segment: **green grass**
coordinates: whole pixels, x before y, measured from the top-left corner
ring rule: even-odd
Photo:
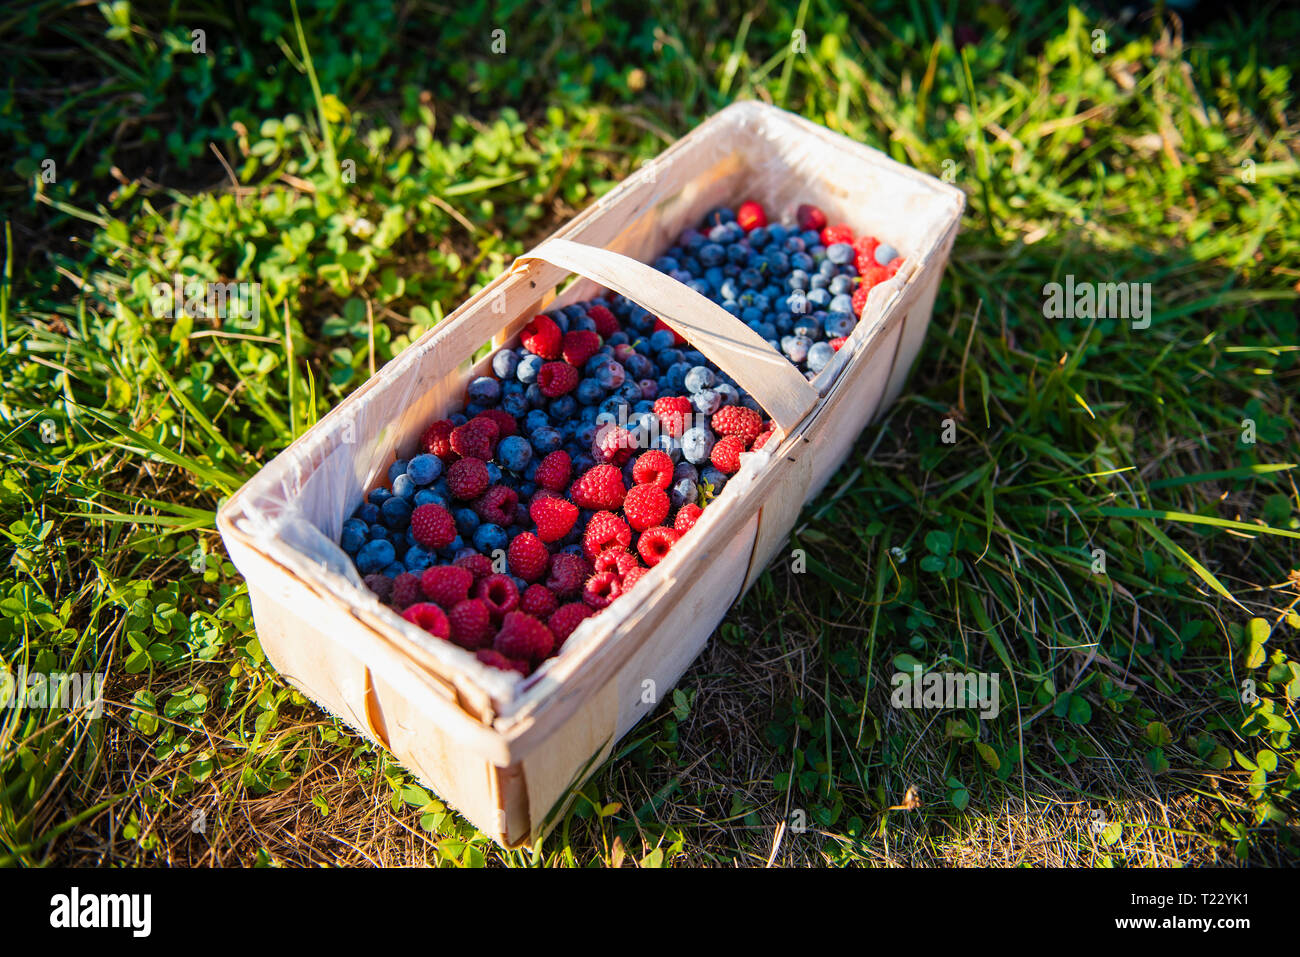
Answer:
[[[0,711],[0,863],[878,864],[1116,865],[1288,863],[1299,861],[1300,518],[1298,409],[1300,249],[1294,92],[1284,40],[1300,27],[1294,11],[1241,20],[1204,14],[1186,27],[1159,14],[1120,23],[1102,7],[806,3],[784,10],[719,2],[709,16],[664,2],[644,24],[615,2],[536,24],[522,6],[498,11],[322,1],[229,14],[221,4],[172,5],[167,14],[49,2],[0,18],[0,51],[20,68],[0,97],[6,249],[0,312],[0,528],[8,563],[0,588],[0,658],[13,670],[106,672],[106,716],[38,708]],[[964,188],[969,206],[920,359],[902,398],[864,434],[768,572],[729,616],[671,698],[623,741],[540,849],[504,854],[414,782],[410,774],[291,690],[265,661],[252,629],[247,593],[213,529],[217,505],[289,441],[528,247],[717,107],[740,97],[776,102]],[[177,272],[210,281],[257,280],[265,293],[257,326],[153,318],[150,291]],[[912,669],[1000,674],[999,716],[891,708],[892,675]],[[1045,317],[1043,286],[1071,274],[1085,282],[1151,282],[1151,325]],[[508,31],[504,56],[487,48],[496,23]],[[207,55],[190,53],[194,28],[206,30]]]

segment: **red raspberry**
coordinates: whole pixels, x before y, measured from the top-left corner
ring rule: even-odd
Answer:
[[[887,267],[882,267],[874,264],[862,272],[860,287],[864,286],[869,289],[885,281],[891,277]]]
[[[824,212],[818,206],[807,204],[801,204],[796,211],[796,218],[801,231],[814,230],[820,232],[827,224],[827,219]]]
[[[484,602],[478,599],[468,599],[456,603],[447,613],[450,631],[450,641],[468,650],[477,650],[490,644],[494,636],[490,610]]]
[[[852,244],[854,241],[854,234],[849,226],[842,224],[832,226],[828,226],[822,229],[821,234],[822,245],[828,246],[838,243],[845,243]]]
[[[664,396],[659,398],[654,402],[653,409],[654,413],[658,418],[664,433],[674,437],[680,437],[686,429],[686,425],[693,411],[693,407],[689,399],[684,396]]]
[[[424,597],[421,588],[419,576],[408,572],[403,572],[394,579],[390,599],[393,607],[400,610],[418,602]]]
[[[562,353],[564,361],[575,367],[580,368],[601,348],[601,338],[597,333],[591,330],[576,329],[566,333],[563,338]]]
[[[594,573],[612,572],[622,580],[631,571],[639,566],[637,559],[632,553],[625,549],[607,548],[596,557],[594,564]]]
[[[611,512],[601,511],[593,515],[584,531],[583,542],[583,549],[588,558],[594,560],[597,555],[607,547],[628,547],[631,543],[631,532],[626,523]]]
[[[385,575],[377,573],[367,574],[363,580],[366,586],[378,597],[381,602],[386,603],[390,600],[393,587],[393,579]]]
[[[495,422],[490,419],[477,417],[452,431],[450,438],[450,443],[453,450],[462,457],[470,457],[486,461],[492,458],[499,436],[499,431]]]
[[[738,436],[727,436],[718,440],[715,444],[710,455],[710,460],[714,467],[725,474],[730,475],[738,471],[740,467],[739,454],[745,451],[744,443]]]
[[[902,256],[899,256],[890,262],[888,266],[884,267],[890,277],[896,275],[903,265],[905,261]]]
[[[762,416],[754,410],[747,407],[734,405],[721,408],[712,416],[711,425],[714,432],[721,436],[738,436],[747,448],[763,430]]]
[[[499,438],[516,435],[518,431],[518,424],[514,417],[503,409],[497,408],[488,408],[475,417],[481,419],[489,419],[497,425]]]
[[[472,503],[472,508],[482,521],[507,527],[514,522],[516,508],[519,503],[518,492],[506,486],[496,485],[490,487]]]
[[[459,457],[452,448],[450,442],[450,436],[456,427],[448,420],[440,420],[435,422],[426,429],[421,438],[421,446],[425,452],[432,453],[445,462],[451,462]]]
[[[531,584],[525,591],[520,599],[519,610],[540,619],[544,620],[558,608],[558,599],[548,588],[540,584]]]
[[[671,528],[660,526],[643,532],[638,541],[637,550],[646,565],[652,567],[664,558],[673,545],[678,541],[681,533]]]
[[[756,451],[764,447],[767,442],[771,439],[774,433],[773,429],[767,429],[758,436],[755,440],[752,449]]]
[[[859,283],[856,287],[852,295],[852,307],[854,316],[860,319],[866,307],[867,299],[870,290],[870,286],[864,283]]]
[[[748,232],[756,228],[768,225],[766,214],[762,206],[753,200],[742,203],[737,212],[736,219],[739,225]]]
[[[562,337],[559,327],[548,315],[536,315],[532,321],[525,326],[521,334],[521,342],[527,350],[544,359],[551,360],[557,359],[561,356]]]
[[[467,598],[474,581],[473,573],[466,568],[454,565],[432,566],[425,570],[420,578],[420,584],[424,597],[447,610]]]
[[[481,579],[492,574],[494,570],[490,559],[483,555],[475,553],[465,555],[456,559],[453,564],[457,567],[463,568],[470,572],[475,583]]]
[[[592,609],[582,602],[573,602],[561,606],[547,618],[547,627],[552,631],[558,650],[581,622],[594,615]]]
[[[829,340],[828,341],[834,351],[837,352],[842,348],[848,337],[836,337]]]
[[[662,450],[652,450],[644,453],[638,457],[633,470],[633,476],[636,483],[641,484],[651,484],[663,489],[669,488],[672,483],[674,465],[670,456]]]
[[[587,315],[596,325],[600,336],[607,339],[619,330],[619,324],[617,319],[611,311],[605,307],[597,305],[587,309]]]
[[[641,484],[633,487],[626,495],[623,507],[624,513],[630,526],[637,531],[642,531],[662,523],[667,516],[670,508],[670,503],[666,493],[659,485]]]
[[[567,451],[557,450],[546,455],[539,464],[535,473],[534,480],[539,487],[559,491],[566,489],[569,484],[571,473],[571,460]]]
[[[594,609],[603,609],[613,602],[622,592],[622,585],[620,580],[614,572],[598,572],[589,578],[584,588],[582,596],[585,603]]]
[[[630,458],[636,448],[636,439],[629,431],[613,423],[606,423],[599,428],[592,442],[592,456],[598,462],[622,467]]]
[[[686,344],[686,340],[674,329],[666,323],[659,319],[656,319],[652,327],[652,331],[666,330],[672,333],[674,338],[674,347],[680,347]]]
[[[873,237],[864,235],[857,238],[853,243],[855,254],[855,266],[860,275],[868,269],[877,265],[874,257],[879,241]]]
[[[418,603],[412,605],[402,612],[402,617],[409,622],[415,624],[439,638],[447,639],[450,633],[448,620],[442,609],[431,603]]]
[[[571,391],[576,387],[580,379],[579,371],[567,363],[562,361],[544,363],[538,373],[537,382],[543,394],[550,398],[555,398]]]
[[[547,543],[558,541],[571,531],[579,515],[578,507],[566,500],[557,496],[539,496],[534,497],[529,506],[529,514],[537,529],[537,537]]]
[[[494,619],[500,619],[503,615],[517,607],[519,596],[515,583],[509,576],[502,574],[492,574],[478,581],[474,589],[474,596],[486,604]]]
[[[628,573],[623,576],[622,583],[623,591],[627,592],[650,570],[639,565],[634,568],[630,569]]]
[[[554,647],[554,637],[546,626],[535,617],[516,611],[511,611],[504,616],[502,626],[493,643],[494,649],[511,658],[536,662],[546,657]]]
[[[433,502],[415,507],[411,515],[410,530],[416,542],[427,549],[439,549],[447,547],[455,538],[457,533],[454,520],[447,510]]]
[[[454,498],[467,501],[479,497],[488,487],[490,478],[484,461],[477,458],[464,458],[455,462],[448,468],[447,475],[448,490]]]
[[[684,504],[678,511],[675,517],[673,527],[676,532],[683,533],[693,528],[703,510],[696,504]]]
[[[549,567],[550,555],[545,545],[538,536],[530,532],[523,532],[515,537],[510,543],[507,550],[507,558],[510,570],[516,576],[530,582],[536,581],[544,575]]]
[[[552,557],[551,568],[545,586],[561,598],[569,598],[578,595],[585,579],[590,573],[590,567],[584,557],[568,552],[561,552]]]
[[[532,665],[527,661],[507,657],[494,649],[488,648],[481,648],[476,653],[477,660],[486,665],[503,670],[513,670],[524,676],[529,675]]]
[[[571,501],[581,508],[612,511],[621,508],[626,492],[620,469],[612,465],[596,465],[574,482],[570,492]]]

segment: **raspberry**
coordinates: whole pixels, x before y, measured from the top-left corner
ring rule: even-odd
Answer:
[[[538,372],[537,382],[543,394],[550,398],[555,398],[571,391],[576,387],[580,379],[579,371],[567,363],[562,361],[546,362]]]
[[[433,502],[416,507],[411,514],[410,523],[410,533],[418,544],[428,549],[439,549],[447,547],[455,538],[457,533],[453,518],[447,510]]]
[[[634,568],[630,569],[628,573],[623,577],[622,582],[623,591],[627,592],[650,570],[639,565]]]
[[[561,356],[562,336],[559,328],[549,316],[537,314],[532,321],[525,326],[521,334],[521,342],[526,350],[544,359],[551,360],[557,359]]]
[[[384,574],[374,573],[365,576],[363,580],[366,586],[378,597],[381,602],[388,602],[391,596],[394,581]]]
[[[874,286],[885,281],[891,277],[888,267],[873,265],[862,272],[862,278],[860,288],[865,286],[869,289]]]
[[[621,579],[634,569],[640,566],[637,559],[632,553],[625,549],[607,548],[596,557],[594,568],[595,573],[612,572]]]
[[[598,334],[606,339],[619,330],[618,320],[610,310],[603,306],[596,305],[587,309],[587,315],[596,325]]]
[[[467,501],[478,497],[487,489],[490,479],[485,463],[477,458],[462,458],[451,465],[447,472],[447,486],[450,493],[454,498]]]
[[[864,283],[860,283],[855,289],[852,295],[852,306],[853,312],[856,317],[861,318],[863,312],[866,306],[868,294],[870,290],[870,286]]]
[[[534,480],[539,487],[562,492],[569,484],[571,473],[571,460],[567,451],[557,450],[546,455],[538,465],[535,473]]]
[[[519,496],[515,490],[503,485],[490,486],[480,497],[473,501],[472,508],[482,521],[506,527],[513,524],[516,508],[519,503]]]
[[[653,407],[654,414],[658,417],[663,431],[670,436],[680,437],[686,428],[686,424],[693,411],[693,407],[690,400],[684,396],[664,396],[655,401]]]
[[[652,484],[666,490],[673,482],[674,464],[670,455],[661,450],[651,450],[639,456],[634,466],[633,475],[635,482],[639,484]]]
[[[890,277],[896,275],[903,265],[905,261],[902,256],[899,256],[890,262],[888,266],[884,267]]]
[[[592,616],[593,612],[585,603],[573,602],[561,606],[547,618],[547,626],[552,632],[557,648],[561,647],[568,638],[581,622]]]
[[[852,244],[854,240],[853,230],[846,225],[840,224],[833,226],[828,226],[822,229],[821,234],[822,245],[829,246],[838,243]]]
[[[536,617],[512,610],[504,616],[502,626],[493,643],[494,649],[511,658],[533,661],[538,661],[546,657],[554,646],[554,637],[546,626]]]
[[[838,352],[847,340],[847,337],[836,337],[829,340],[828,341],[834,351]]]
[[[450,631],[450,641],[468,650],[477,650],[490,644],[494,635],[489,607],[480,599],[468,599],[456,603],[447,613]]]
[[[638,541],[637,550],[646,565],[652,567],[664,558],[673,545],[678,541],[681,533],[671,528],[660,526],[643,532]]]
[[[763,206],[753,200],[742,203],[737,212],[736,221],[747,233],[755,228],[769,225]]]
[[[412,605],[402,612],[402,617],[409,622],[415,624],[439,638],[447,639],[450,633],[448,620],[441,608],[431,603],[418,603]]]
[[[531,584],[520,598],[519,610],[534,617],[544,620],[558,608],[558,599],[548,588],[540,584]]]
[[[763,430],[762,415],[746,406],[725,406],[712,416],[711,425],[714,432],[721,436],[736,436],[741,438],[746,449]]]
[[[581,508],[612,511],[621,507],[626,493],[621,471],[613,465],[596,465],[574,482],[570,492],[570,499]]]
[[[674,347],[680,347],[686,344],[686,340],[674,329],[666,323],[659,319],[656,319],[652,327],[653,331],[665,330],[671,332],[674,338]]]
[[[451,448],[461,457],[470,457],[486,461],[492,458],[499,436],[499,429],[492,419],[476,417],[476,418],[453,430],[450,437]]]
[[[628,547],[631,543],[631,532],[626,523],[611,512],[601,511],[592,516],[584,532],[583,541],[583,549],[588,558],[593,559],[607,547]]]
[[[450,443],[450,436],[455,427],[449,420],[440,420],[435,422],[426,429],[421,438],[421,446],[424,451],[435,455],[445,462],[454,461],[458,456],[452,449]]]
[[[394,579],[391,594],[391,603],[394,608],[400,610],[418,602],[424,597],[420,585],[420,576],[407,572],[403,572]]]
[[[592,443],[592,456],[598,462],[621,466],[630,459],[637,445],[635,437],[626,429],[611,423],[605,423],[597,432]]]
[[[582,596],[584,602],[591,607],[597,609],[603,609],[613,602],[622,592],[622,585],[620,580],[614,572],[598,572],[589,578],[584,588]]]
[[[597,333],[591,330],[573,330],[563,335],[562,354],[564,361],[575,367],[581,368],[599,349],[601,345],[601,338]]]
[[[717,441],[710,454],[710,460],[714,467],[725,474],[730,475],[738,471],[740,467],[739,454],[745,451],[744,443],[738,436],[727,436]]]
[[[678,533],[683,533],[693,528],[702,512],[701,508],[694,504],[686,504],[679,509],[675,517],[673,527]]]
[[[504,410],[499,408],[488,408],[475,417],[481,419],[489,419],[497,425],[499,438],[516,435],[518,431],[518,424],[514,417]]]
[[[432,566],[425,570],[420,578],[420,584],[424,597],[445,609],[449,609],[468,598],[469,591],[474,582],[473,573],[466,568],[454,565]]]
[[[668,515],[670,503],[666,492],[657,485],[641,484],[633,487],[626,495],[623,507],[624,513],[630,526],[638,532],[660,524]]]
[[[544,575],[549,567],[550,555],[542,541],[532,532],[523,532],[515,537],[510,543],[507,550],[507,558],[510,570],[516,576],[530,582],[536,581]]]
[[[509,576],[502,574],[492,574],[478,581],[474,589],[474,596],[486,604],[494,619],[498,619],[505,614],[517,607],[519,597],[517,588],[514,582]]]
[[[814,230],[820,232],[827,224],[827,219],[824,212],[818,207],[810,204],[801,204],[796,211],[796,217],[800,231]]]
[[[572,553],[560,552],[552,558],[550,573],[545,583],[546,587],[561,598],[575,597],[580,592],[583,582],[591,571],[584,557]]]
[[[852,244],[855,251],[855,265],[860,275],[869,268],[877,265],[874,257],[879,241],[873,237],[864,235],[857,238]]]
[[[486,665],[503,670],[513,670],[526,677],[532,669],[529,662],[517,659],[509,658],[494,649],[488,648],[480,648],[476,654],[477,660]]]
[[[558,541],[571,531],[579,515],[578,507],[572,503],[557,496],[535,496],[529,506],[529,516],[536,525],[538,538],[547,543]]]
[[[493,574],[493,568],[491,560],[483,555],[475,553],[465,555],[455,560],[453,564],[457,567],[463,568],[470,572],[475,583],[486,576]]]
[[[771,439],[774,433],[773,429],[767,429],[758,436],[754,441],[752,448],[752,450],[756,451],[764,447],[767,441]]]

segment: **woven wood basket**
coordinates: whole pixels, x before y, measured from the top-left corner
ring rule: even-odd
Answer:
[[[661,700],[701,651],[720,620],[785,544],[800,508],[823,488],[867,423],[896,397],[922,341],[964,204],[962,192],[797,116],[753,102],[727,108],[683,138],[527,255],[390,363],[257,474],[219,511],[218,524],[232,559],[248,583],[257,634],[268,657],[285,678],[343,721],[389,750],[425,784],[505,847],[542,838],[563,812],[575,788],[608,757],[615,743]],[[629,593],[575,631],[560,653],[527,678],[483,666],[471,654],[408,623],[369,593],[337,543],[343,523],[397,457],[410,457],[426,424],[461,408],[468,380],[489,368],[470,359],[484,344],[509,345],[536,312],[597,296],[603,287],[622,293],[668,323],[753,395],[780,430],[761,452],[752,453],[685,540]],[[889,240],[907,260],[896,277],[872,289],[857,328],[829,365],[811,383],[734,316],[646,264],[713,207],[759,200],[776,222],[802,202],[816,203],[834,221]]]

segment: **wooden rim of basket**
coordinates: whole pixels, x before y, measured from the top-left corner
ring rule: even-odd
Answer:
[[[738,318],[698,292],[649,265],[616,252],[564,239],[549,239],[515,261],[511,271],[526,269],[536,261],[585,277],[620,294],[656,316],[732,378],[753,397],[783,433],[788,435],[815,405],[820,396],[799,370]]]

